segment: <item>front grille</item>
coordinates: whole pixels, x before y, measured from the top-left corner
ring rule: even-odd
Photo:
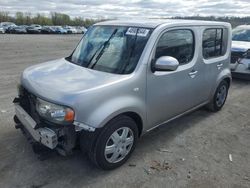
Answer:
[[[244,53],[246,52],[231,52],[231,64],[237,63],[236,62],[237,60],[244,57]]]
[[[40,124],[40,118],[37,113],[36,110],[36,96],[35,96],[22,86],[20,86],[19,90],[20,106],[22,106],[23,109],[35,120],[37,124]]]
[[[55,128],[59,128],[57,127],[61,126],[61,125],[53,123],[50,122],[40,116],[39,115],[36,111],[36,99],[37,97],[33,94],[27,90],[27,89],[20,85],[19,88],[19,100],[18,100],[20,105],[33,119],[37,124],[36,128],[44,127]],[[54,130],[56,129],[52,129]]]

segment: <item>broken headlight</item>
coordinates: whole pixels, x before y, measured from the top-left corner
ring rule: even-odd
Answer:
[[[74,112],[71,108],[55,104],[45,101],[41,99],[37,98],[36,103],[36,110],[40,116],[44,118],[49,121],[60,124],[68,124],[73,122],[74,118]]]

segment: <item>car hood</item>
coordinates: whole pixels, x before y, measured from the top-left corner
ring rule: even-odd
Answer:
[[[58,99],[59,101],[77,94],[95,90],[101,87],[104,87],[120,81],[129,77],[128,75],[119,75],[97,71],[79,66],[69,62],[64,59],[59,59],[45,63],[32,66],[24,70],[21,80],[22,85],[28,90],[34,94],[43,98],[48,99],[54,101]]]
[[[250,50],[250,42],[238,41],[232,41],[232,51],[235,52],[246,52],[249,48]]]

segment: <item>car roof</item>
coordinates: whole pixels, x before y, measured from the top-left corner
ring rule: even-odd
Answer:
[[[154,28],[158,27],[160,25],[201,25],[221,25],[229,27],[230,25],[229,23],[225,22],[208,21],[198,20],[193,20],[175,19],[146,19],[142,20],[113,20],[96,23],[95,25],[113,25],[126,26],[137,27]]]

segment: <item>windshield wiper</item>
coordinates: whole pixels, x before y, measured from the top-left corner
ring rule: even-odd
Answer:
[[[90,68],[93,69],[94,67],[101,57],[103,55],[104,51],[112,38],[113,38],[116,33],[118,29],[115,29],[108,39],[108,40],[103,43],[97,50],[90,59],[89,64],[88,62],[88,67],[91,66]],[[95,62],[91,64],[91,63],[93,59],[96,55],[98,53],[99,51],[99,53],[95,59]]]

